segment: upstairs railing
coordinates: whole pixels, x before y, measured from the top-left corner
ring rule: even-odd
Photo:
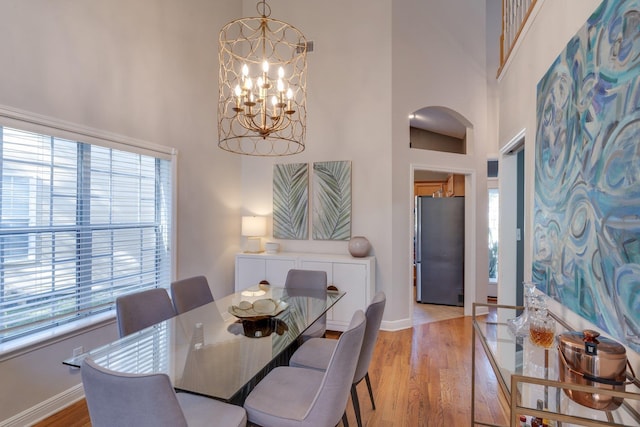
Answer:
[[[532,10],[536,3],[536,0],[502,0],[502,31],[500,43],[500,68],[498,74],[502,70]]]

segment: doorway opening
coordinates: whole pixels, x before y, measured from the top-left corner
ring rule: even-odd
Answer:
[[[525,215],[525,135],[523,130],[515,137],[501,150],[500,169],[500,196],[502,200],[513,200],[517,203],[501,203],[499,208],[500,214],[499,232],[500,236],[499,269],[498,298],[501,304],[516,305],[522,305],[523,301],[524,261],[525,243],[524,239]]]
[[[464,316],[465,263],[465,175],[451,171],[440,171],[416,169],[414,173],[413,239],[414,243],[412,262],[413,278],[413,325]]]
[[[410,214],[412,227],[411,234],[411,267],[412,274],[410,282],[413,324],[419,323],[424,313],[419,312],[420,308],[450,308],[456,311],[455,316],[470,315],[472,310],[472,302],[476,300],[476,258],[474,249],[476,245],[476,172],[473,160],[473,126],[466,118],[455,111],[441,106],[423,107],[410,116],[410,148],[434,153],[427,156],[420,154],[422,162],[411,164],[412,201]],[[425,288],[420,286],[421,280],[420,275],[424,275],[424,268],[418,269],[418,262],[416,244],[420,236],[416,225],[417,197],[423,197],[429,205],[440,205],[436,200],[454,202],[457,198],[459,204],[456,225],[446,224],[440,227],[430,227],[445,230],[447,225],[452,227],[440,237],[430,237],[434,241],[440,241],[457,231],[462,234],[461,245],[455,245],[457,252],[452,254],[442,249],[450,245],[436,248],[432,255],[438,258],[437,262],[429,263],[429,267],[442,265],[453,259],[459,260],[456,278],[450,288],[438,289],[443,292],[434,296],[421,294]],[[425,224],[429,225],[433,222],[427,219]]]

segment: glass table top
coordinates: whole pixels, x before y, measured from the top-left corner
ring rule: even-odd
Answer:
[[[637,411],[640,407],[637,396],[638,388],[631,384],[626,387],[627,395],[632,399],[626,399],[624,405],[614,411],[604,411],[588,408],[569,399],[562,386],[567,384],[560,381],[560,370],[564,369],[558,349],[558,334],[574,330],[557,316],[549,311],[555,322],[555,335],[553,344],[547,349],[533,343],[529,337],[517,337],[510,329],[507,321],[518,316],[520,312],[517,307],[492,304],[475,304],[473,316],[474,328],[486,352],[497,379],[509,400],[515,392],[515,400],[520,406],[535,409],[540,399],[544,410],[575,417],[580,417],[595,422],[606,422],[610,425],[638,425],[640,418]],[[478,308],[490,311],[488,315],[475,313]],[[517,380],[512,382],[513,376]],[[516,384],[515,391],[512,384]]]
[[[123,373],[167,373],[176,389],[195,393],[224,400],[229,400],[300,337],[304,331],[344,296],[344,292],[296,290],[273,287],[254,287],[228,296],[179,315],[175,317],[63,362],[69,366],[80,367],[84,358],[90,357],[100,366]]]

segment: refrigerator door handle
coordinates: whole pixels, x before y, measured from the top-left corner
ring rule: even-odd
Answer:
[[[417,263],[416,261],[416,301],[418,302],[422,302],[422,287],[421,285],[422,281],[421,276],[421,271],[422,263],[418,261]]]
[[[416,195],[415,212],[415,233],[414,239],[415,251],[416,281],[416,301],[422,302],[422,271],[421,273],[422,265],[422,215],[422,197]]]
[[[415,248],[415,261],[417,265],[422,259],[422,204],[422,199],[419,195],[416,198],[416,208],[415,219],[416,223],[414,240]]]

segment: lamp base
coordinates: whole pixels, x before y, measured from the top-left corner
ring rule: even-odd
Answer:
[[[260,253],[262,252],[261,245],[261,238],[259,237],[248,237],[247,240],[247,245],[245,251],[245,253]]]

